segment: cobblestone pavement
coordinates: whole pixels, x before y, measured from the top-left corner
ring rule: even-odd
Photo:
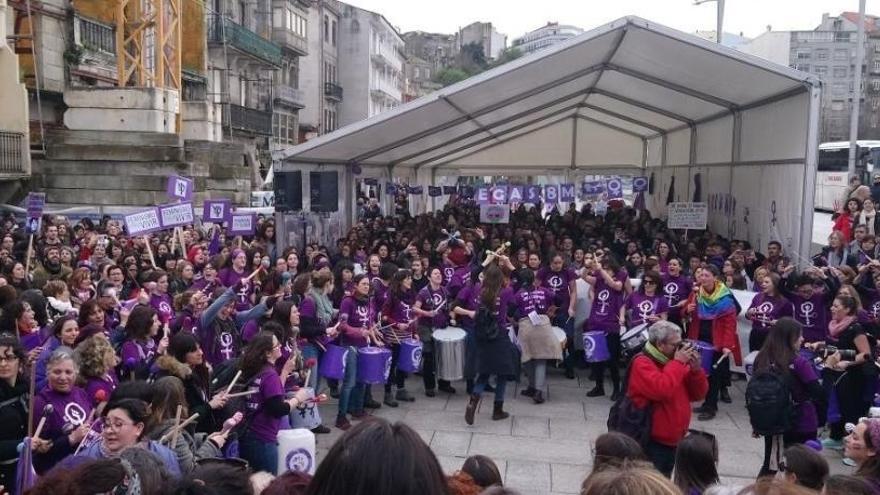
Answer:
[[[538,406],[518,393],[525,384],[509,384],[505,406],[511,417],[501,421],[491,421],[492,401],[491,394],[486,394],[473,426],[466,426],[463,417],[466,401],[463,382],[454,383],[458,393],[451,395],[440,393],[434,398],[424,396],[420,377],[410,377],[406,385],[416,398],[414,403],[401,403],[397,409],[384,406],[373,413],[390,421],[403,421],[415,429],[434,451],[446,473],[451,473],[458,469],[468,455],[485,454],[497,462],[507,485],[525,494],[576,494],[591,467],[591,446],[594,439],[606,430],[606,420],[611,403],[609,398],[587,398],[585,394],[593,385],[586,370],[578,370],[578,379],[566,380],[560,370],[548,370],[547,402]],[[743,485],[749,483],[759,471],[763,453],[762,439],[752,439],[744,403],[745,381],[735,381],[731,390],[732,404],[720,404],[720,410],[714,421],[700,422],[693,417],[691,427],[712,432],[717,436],[720,446],[719,472],[724,482]],[[336,401],[332,400],[321,408],[324,424],[332,428],[332,434],[318,436],[318,458],[320,462],[333,442],[341,435],[341,431],[332,427],[336,413]],[[842,464],[839,452],[825,451],[833,473],[847,473],[851,470]],[[382,400],[381,386],[373,386],[373,397]]]

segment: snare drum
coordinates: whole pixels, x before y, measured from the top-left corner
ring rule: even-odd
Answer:
[[[384,384],[388,379],[390,372],[392,354],[390,350],[386,348],[366,346],[358,349],[357,372],[357,380],[359,383],[374,384]]]
[[[400,351],[398,363],[398,369],[407,373],[414,373],[419,371],[421,365],[422,351],[422,344],[420,340],[413,338],[409,338],[400,341]]]
[[[564,330],[558,327],[552,327],[552,330],[557,339],[559,340],[561,348],[564,350],[567,342],[567,338],[566,334]]]
[[[322,377],[338,380],[343,380],[345,372],[346,360],[349,348],[330,344],[326,346],[326,351],[323,355],[320,360],[319,372]]]
[[[629,359],[637,354],[641,352],[648,340],[648,323],[644,323],[634,327],[622,334],[620,343],[622,352],[626,359]]]
[[[465,343],[466,333],[463,329],[454,327],[447,327],[447,328],[435,330],[432,335],[435,347],[436,373],[439,379],[450,381],[459,380],[464,377],[465,363]]]

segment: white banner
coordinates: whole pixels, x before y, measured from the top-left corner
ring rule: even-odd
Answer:
[[[707,203],[701,202],[697,203],[691,202],[679,202],[668,204],[668,217],[667,224],[669,229],[679,229],[702,230],[706,229],[708,217],[708,207]]]
[[[147,234],[159,230],[162,228],[157,208],[151,208],[151,209],[127,215],[124,218],[125,224],[128,231],[129,235],[134,236]]]
[[[510,211],[509,205],[505,204],[496,205],[494,204],[482,204],[480,207],[480,223],[497,224],[505,224],[509,223]]]
[[[192,203],[185,203],[164,205],[159,207],[160,217],[161,223],[164,228],[175,227],[194,223],[194,217]]]

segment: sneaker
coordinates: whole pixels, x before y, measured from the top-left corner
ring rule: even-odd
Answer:
[[[348,430],[351,426],[351,424],[345,416],[339,416],[336,421],[335,423],[335,427],[339,429],[344,431]]]
[[[373,409],[377,409],[381,408],[381,404],[379,402],[374,399],[370,399],[369,401],[365,401],[364,406],[366,408]]]
[[[332,431],[327,427],[323,425],[320,425],[310,430],[312,433],[317,434],[328,434]]]
[[[587,397],[600,397],[605,395],[604,389],[599,387],[595,387],[586,394]]]
[[[394,408],[398,407],[398,403],[394,398],[394,396],[390,393],[392,392],[387,392],[384,394],[384,398],[383,403],[388,406]]]
[[[400,389],[396,392],[395,399],[399,401],[410,402],[414,402],[415,398],[405,389]]]
[[[850,458],[846,457],[842,458],[842,463],[847,466],[852,467],[856,467],[857,465],[856,461]]]
[[[352,412],[351,415],[352,419],[357,420],[362,420],[368,417],[369,415],[370,414],[363,410],[362,411]]]
[[[428,397],[435,397],[436,395],[436,391],[433,389],[425,389],[425,395]]]
[[[825,448],[835,450],[843,450],[843,442],[839,440],[835,440],[830,438],[822,439],[822,447]]]
[[[706,421],[714,419],[716,415],[716,411],[708,409],[707,409],[697,415],[699,416],[696,418],[700,421]]]
[[[527,387],[529,388],[523,389],[520,393],[521,395],[527,397],[534,397],[537,392],[538,392],[537,389],[531,387]]]

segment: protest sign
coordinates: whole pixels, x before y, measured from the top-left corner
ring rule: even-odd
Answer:
[[[194,185],[192,179],[173,175],[168,180],[166,192],[167,192],[169,199],[190,200],[193,194]]]
[[[205,200],[203,207],[203,221],[221,224],[228,221],[231,213],[231,201],[227,199],[220,199],[218,200]]]
[[[232,235],[252,235],[255,231],[255,215],[251,214],[232,214],[230,222],[229,233]]]
[[[159,211],[160,221],[163,228],[167,228],[193,224],[194,222],[194,216],[191,203],[187,203],[171,204],[159,206]]]
[[[130,236],[140,236],[163,229],[162,228],[158,210],[156,207],[127,215],[124,216],[124,221],[127,230]]]
[[[701,230],[706,230],[708,214],[708,205],[704,202],[676,202],[667,204],[668,212],[667,227],[671,229],[678,229]]]

